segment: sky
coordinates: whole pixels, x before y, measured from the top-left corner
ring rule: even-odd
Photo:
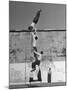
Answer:
[[[35,16],[38,9],[42,9],[42,12],[41,13],[40,18],[36,26],[37,29],[66,29],[66,24],[65,26],[66,20],[65,21],[66,17],[66,5],[62,4],[55,4],[41,3],[26,2],[11,1],[9,3],[9,29],[12,30],[22,30],[27,29],[30,24],[31,24],[34,17]]]

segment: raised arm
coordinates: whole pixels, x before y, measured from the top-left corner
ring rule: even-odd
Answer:
[[[33,52],[39,56],[40,56],[42,55],[38,52],[35,51]]]

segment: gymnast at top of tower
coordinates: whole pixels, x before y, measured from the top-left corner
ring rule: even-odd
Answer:
[[[42,11],[43,10],[39,9],[36,14],[33,20],[33,21],[36,25],[39,19],[40,15],[40,14]]]
[[[41,11],[43,10],[39,9],[36,14],[34,18],[33,19],[33,20],[31,24],[28,28],[28,30],[32,31],[35,26],[35,24],[37,24],[39,20],[40,16],[40,12],[43,12]]]

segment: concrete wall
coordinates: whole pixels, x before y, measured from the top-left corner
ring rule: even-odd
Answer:
[[[44,52],[45,56],[49,55],[50,56],[54,56],[65,55],[66,45],[66,38],[65,31],[54,31],[50,32],[39,32],[37,33],[39,38],[37,42],[37,47],[39,52],[40,51],[42,50]],[[21,33],[11,33],[9,34],[10,38],[10,44],[9,45],[10,51],[9,55],[10,53],[10,60],[9,58],[10,62],[11,63],[15,63],[13,62],[20,63],[26,60],[26,61],[30,60],[31,62],[33,55],[31,51],[32,50],[31,47],[32,49],[31,38],[31,34],[28,32],[23,32]]]

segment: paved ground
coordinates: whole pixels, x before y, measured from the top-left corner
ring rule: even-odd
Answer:
[[[66,84],[66,82],[55,82],[57,83],[54,82],[52,83],[39,83],[27,84],[21,84],[9,85],[10,90],[11,89],[15,89],[18,88],[16,89],[21,88],[29,88],[34,87],[32,88],[37,87],[45,87],[58,86],[65,86]]]
[[[18,84],[22,83],[23,84],[27,84],[28,83],[29,84],[30,71],[31,67],[31,63],[18,63],[14,64],[10,64],[10,84]],[[51,64],[52,70],[52,83],[55,82],[65,82],[66,81],[65,78],[65,61],[54,61],[52,66]],[[42,61],[40,66],[41,70],[42,82],[43,83],[47,83],[47,75],[48,69],[48,65],[45,63],[48,63],[44,61],[43,63]]]

